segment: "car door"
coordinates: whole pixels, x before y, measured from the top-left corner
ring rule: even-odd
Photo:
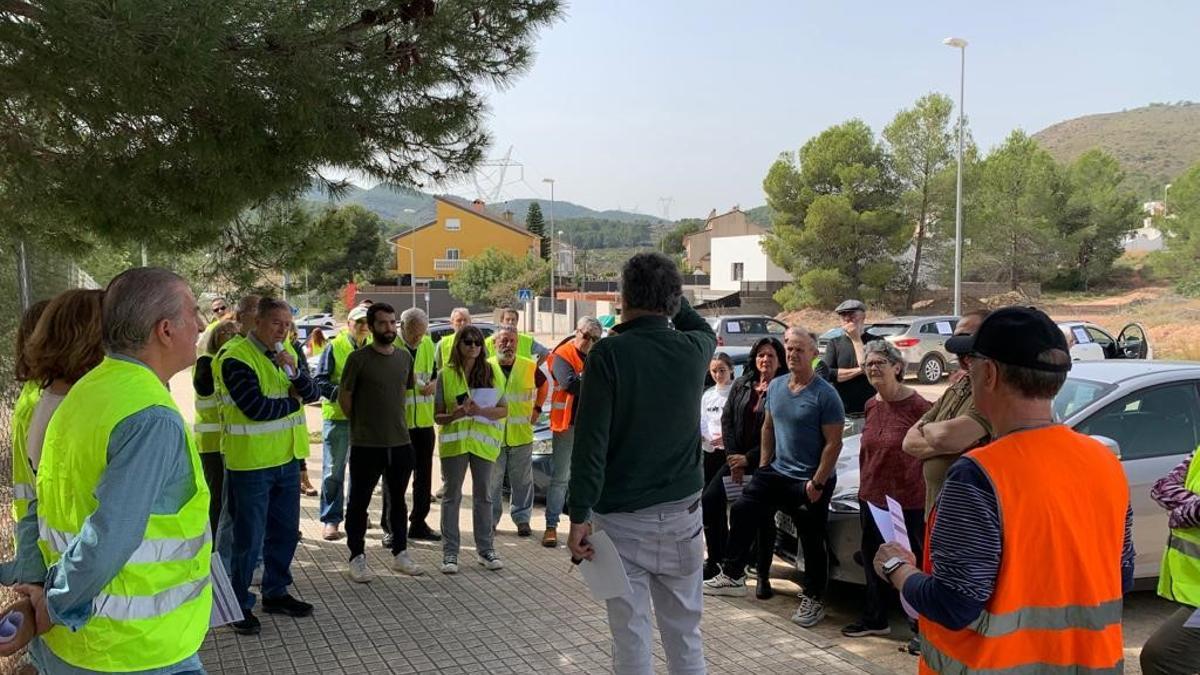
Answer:
[[[1075,342],[1070,347],[1070,354],[1073,361],[1099,361],[1105,358],[1103,347],[1095,343],[1084,325],[1075,324],[1068,326],[1069,336]]]
[[[1134,542],[1137,553],[1135,576],[1140,578],[1157,576],[1168,531],[1166,512],[1150,498],[1150,486],[1165,475],[1200,444],[1200,393],[1196,381],[1187,380],[1149,386],[1126,394],[1074,426],[1080,433],[1106,437],[1116,441],[1120,449],[1120,458],[1129,483],[1134,514]]]
[[[1127,325],[1122,329],[1117,338],[1117,348],[1123,359],[1153,359],[1152,351],[1145,328],[1140,324],[1132,323]]]
[[[1112,359],[1123,358],[1118,349],[1116,340],[1105,331],[1097,326],[1092,325],[1088,325],[1084,327],[1093,342],[1101,347],[1105,359]]]

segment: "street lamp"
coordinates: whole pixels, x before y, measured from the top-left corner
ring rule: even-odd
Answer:
[[[554,193],[555,179],[551,178],[544,178],[542,182],[550,185],[551,198],[550,219],[550,252],[551,256],[550,283],[551,313],[551,336],[552,342],[556,337],[556,318],[555,311],[556,307],[555,294],[556,256],[554,248],[554,214],[555,198]]]
[[[415,267],[415,253],[414,249],[409,247],[398,244],[396,244],[396,247],[403,250],[407,250],[410,254],[410,286],[412,307],[417,307],[416,300]]]
[[[943,40],[943,44],[960,50],[960,84],[957,174],[955,230],[954,291],[954,314],[961,317],[962,252],[963,241],[962,220],[962,194],[963,172],[964,132],[965,58],[965,50],[968,44],[966,40],[954,37],[950,37]]]

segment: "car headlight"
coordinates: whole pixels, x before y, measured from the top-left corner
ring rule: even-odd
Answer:
[[[543,455],[552,455],[553,453],[552,444],[550,440],[535,440],[532,445],[532,455],[536,456]]]

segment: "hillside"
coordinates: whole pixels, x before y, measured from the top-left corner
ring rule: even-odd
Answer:
[[[376,213],[386,220],[408,223],[415,219],[423,223],[433,216],[433,195],[414,189],[381,184],[369,189],[351,187],[336,203],[358,204]],[[627,223],[659,223],[662,219],[651,215],[615,210],[598,211],[581,205],[559,200],[554,203],[555,220],[589,219]],[[539,201],[545,217],[549,220],[550,200],[538,200],[522,198],[488,204],[488,209],[498,214],[511,209],[516,220],[523,223],[529,206],[534,201]],[[306,200],[319,203],[329,203],[329,196],[319,189],[313,187],[303,196]]]
[[[1178,104],[1153,104],[1146,107],[1118,112],[1084,116],[1058,123],[1036,133],[1033,137],[1060,162],[1070,162],[1091,148],[1099,147],[1116,157],[1127,174],[1126,185],[1144,199],[1162,198],[1163,186],[1200,159],[1200,103],[1182,102]]]

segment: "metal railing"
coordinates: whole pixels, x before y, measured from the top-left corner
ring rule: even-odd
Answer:
[[[459,271],[468,261],[467,259],[434,259],[434,271]]]

